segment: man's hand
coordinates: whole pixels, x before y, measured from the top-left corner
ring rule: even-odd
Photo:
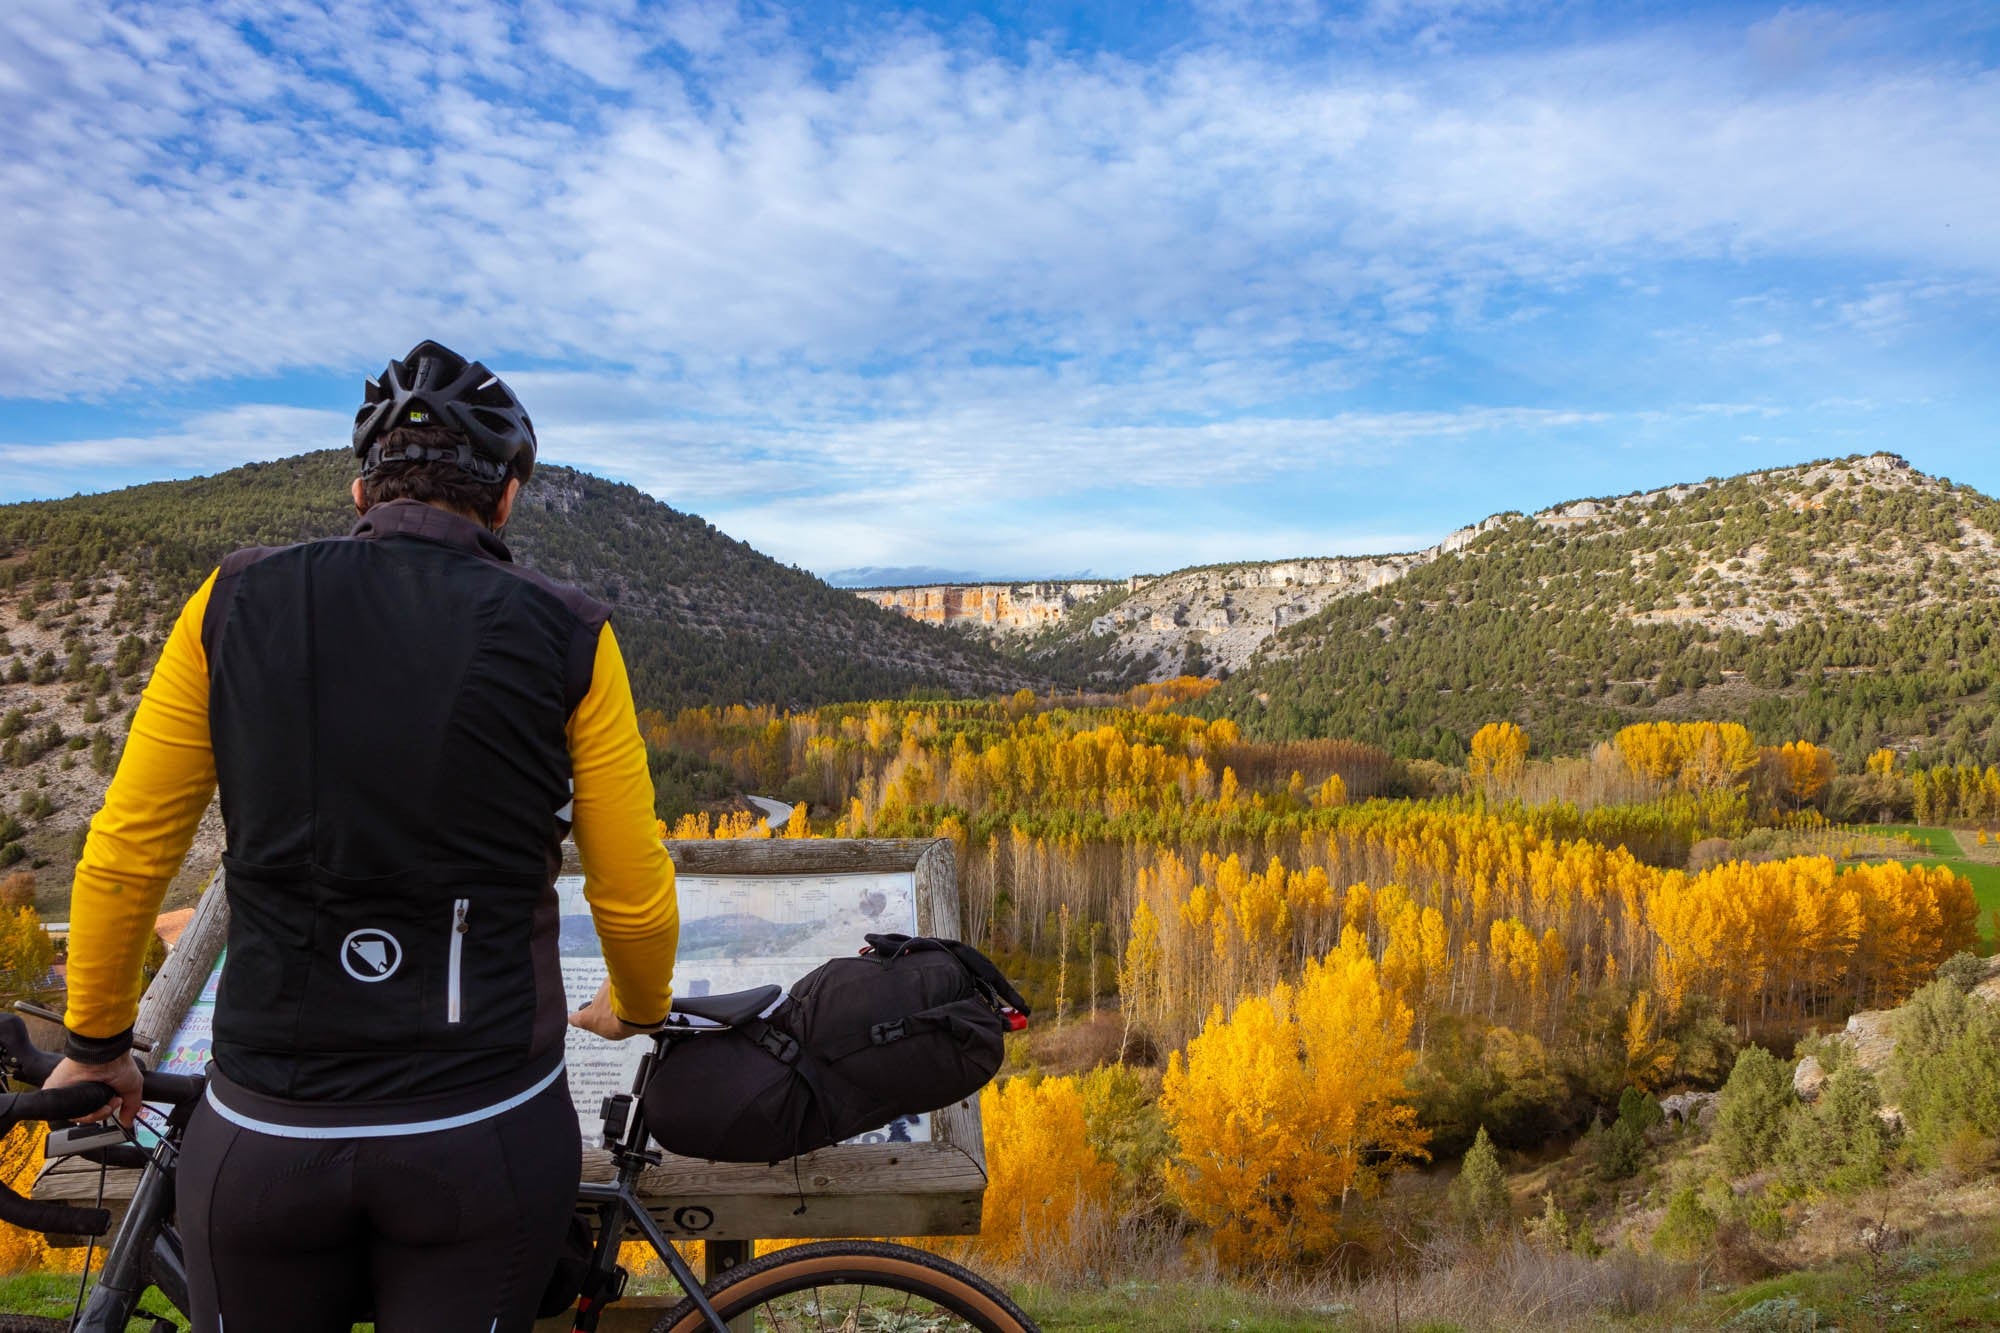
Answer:
[[[620,1040],[657,1031],[659,1026],[640,1026],[629,1023],[618,1016],[613,1009],[610,997],[610,984],[608,979],[601,984],[595,997],[587,1006],[570,1014],[569,1023],[573,1026],[611,1040]]]
[[[80,1123],[96,1123],[115,1114],[122,1125],[130,1129],[142,1104],[142,1072],[129,1052],[108,1063],[87,1064],[68,1058],[62,1060],[43,1083],[44,1089],[83,1083],[101,1083],[109,1086],[115,1095],[99,1110],[79,1118]]]

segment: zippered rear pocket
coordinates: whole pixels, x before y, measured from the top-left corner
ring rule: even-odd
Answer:
[[[466,898],[454,900],[452,927],[449,945],[447,973],[447,1024],[459,1024],[462,1018],[462,960],[464,940],[469,928],[468,923],[470,900]]]

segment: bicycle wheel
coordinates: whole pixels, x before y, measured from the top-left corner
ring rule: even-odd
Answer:
[[[731,1322],[747,1317],[753,1333],[932,1333],[1040,1333],[1037,1325],[996,1287],[960,1266],[918,1249],[877,1242],[818,1242],[777,1251],[728,1271],[707,1293],[718,1313]],[[708,1326],[689,1298],[656,1324],[652,1333],[709,1333]]]

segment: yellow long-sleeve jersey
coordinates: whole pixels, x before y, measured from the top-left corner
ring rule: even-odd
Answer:
[[[70,912],[67,1027],[75,1045],[122,1044],[137,1017],[143,953],[166,889],[181,864],[215,787],[216,767],[209,726],[209,670],[200,630],[216,580],[213,573],[183,608],[135,711],[127,743],[101,810],[94,816],[74,880]],[[566,733],[574,779],[573,834],[584,869],[586,894],[611,980],[613,1007],[619,1016],[638,1023],[658,1022],[669,1010],[679,922],[672,864],[656,834],[654,794],[623,659],[609,622],[598,633],[590,687],[568,719]]]

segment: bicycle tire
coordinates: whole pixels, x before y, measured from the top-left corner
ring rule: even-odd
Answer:
[[[811,1243],[776,1251],[728,1271],[705,1292],[725,1321],[764,1312],[772,1333],[794,1328],[818,1330],[824,1326],[823,1312],[815,1311],[808,1296],[802,1310],[780,1315],[785,1298],[839,1287],[858,1291],[852,1303],[843,1296],[832,1305],[844,1328],[891,1331],[959,1328],[984,1333],[1041,1333],[1034,1321],[993,1284],[956,1264],[925,1251],[881,1242],[834,1241]],[[651,1333],[711,1333],[691,1298],[685,1299],[656,1324]],[[870,1288],[905,1297],[901,1308],[869,1320],[847,1318],[858,1311]],[[955,1323],[932,1321],[906,1313],[910,1301],[923,1300]]]

